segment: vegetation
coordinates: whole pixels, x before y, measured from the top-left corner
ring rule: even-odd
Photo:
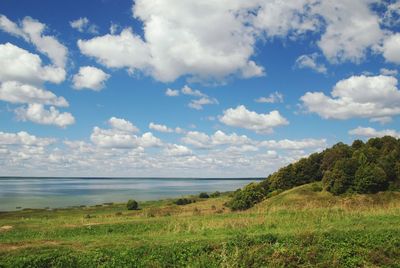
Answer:
[[[139,206],[138,207],[138,202],[134,200],[129,200],[127,203],[127,209],[130,210],[137,210]]]
[[[177,205],[185,205],[190,204],[196,202],[196,201],[191,199],[185,198],[181,198],[177,199],[174,203]]]
[[[242,190],[236,191],[232,199],[227,204],[232,210],[244,210],[249,208],[266,198],[283,190],[287,190],[300,185],[317,181],[322,181],[324,189],[335,195],[339,195],[347,193],[376,193],[380,191],[400,189],[400,141],[390,136],[386,136],[381,138],[373,138],[365,143],[360,140],[355,140],[351,146],[341,143],[336,144],[331,148],[327,149],[320,153],[315,153],[308,157],[301,159],[297,162],[282,168],[269,176],[263,181],[257,184],[252,184],[247,186]]]
[[[400,267],[400,192],[382,192],[375,194],[334,195],[322,189],[322,182],[316,182],[274,194],[250,209],[242,212],[232,212],[222,205],[231,198],[225,193],[219,197],[206,199],[186,198],[198,201],[181,207],[175,204],[173,199],[140,203],[141,210],[126,210],[126,204],[115,204],[105,206],[50,210],[29,210],[14,212],[0,213],[0,267],[206,267]]]
[[[203,192],[199,194],[199,198],[209,198],[210,196],[205,192]]]

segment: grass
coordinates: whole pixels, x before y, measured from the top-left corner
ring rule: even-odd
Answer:
[[[27,210],[0,214],[0,267],[174,267],[178,266],[203,267],[400,267],[400,193],[392,192],[379,193],[374,195],[357,195],[336,197],[319,189],[318,184],[308,184],[275,195],[245,212],[230,212],[223,204],[230,198],[226,195],[217,198],[199,199],[194,203],[183,206],[174,205],[172,200],[165,200],[141,203],[141,210],[127,211],[125,204],[112,204],[95,207],[76,208],[52,210]]]

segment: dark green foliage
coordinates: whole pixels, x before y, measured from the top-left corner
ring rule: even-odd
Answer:
[[[195,200],[184,198],[179,198],[181,199],[177,199],[174,203],[177,205],[186,205],[192,203],[196,202],[195,201]]]
[[[203,192],[199,194],[199,198],[209,198],[210,196],[205,192]]]
[[[214,198],[218,197],[222,194],[218,191],[215,192],[210,194],[210,197],[213,198]]]
[[[237,191],[233,193],[233,199],[227,204],[233,209],[246,209],[265,198],[269,197],[280,191],[289,189],[304,184],[322,180],[324,189],[336,195],[353,192],[362,193],[372,193],[385,190],[395,190],[400,189],[400,140],[388,136],[380,138],[373,138],[365,143],[359,140],[355,140],[350,147],[343,143],[338,143],[332,147],[320,153],[315,153],[309,156],[287,166],[270,175],[260,183],[245,188],[241,191]]]
[[[375,193],[382,190],[386,189],[388,185],[386,178],[386,174],[383,169],[378,166],[374,164],[370,164],[365,166],[361,166],[357,171],[355,175],[354,186],[355,191],[359,193]]]
[[[342,159],[337,161],[334,166],[332,170],[326,171],[323,178],[323,184],[326,190],[331,192],[334,194],[341,194],[345,192],[352,186],[355,174],[357,170],[358,166],[358,161],[354,159],[349,159],[345,158],[347,159]]]
[[[130,210],[136,210],[138,209],[138,205],[137,201],[133,200],[129,200],[127,203],[127,209]]]
[[[249,185],[245,186],[242,190],[235,192],[234,198],[229,201],[226,205],[233,210],[243,210],[247,209],[251,207],[255,204],[259,202],[264,198],[266,194],[265,190],[260,184],[256,183],[250,183]]]

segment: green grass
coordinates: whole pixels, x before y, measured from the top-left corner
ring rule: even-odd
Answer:
[[[106,206],[55,210],[32,210],[4,213],[0,215],[0,267],[174,267],[178,266],[203,267],[400,267],[400,193],[388,192],[371,195],[357,195],[337,197],[318,189],[315,185],[304,185],[276,195],[266,200],[245,212],[231,212],[222,205],[229,199],[226,195],[216,198],[199,200],[195,203],[183,206],[174,205],[172,200],[166,200],[141,203],[142,210],[127,211],[125,204],[115,204]]]

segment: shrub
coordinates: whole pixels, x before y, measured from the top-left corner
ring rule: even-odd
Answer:
[[[177,205],[186,205],[192,203],[196,202],[194,201],[196,200],[193,200],[185,198],[179,198],[181,199],[177,199],[174,203]]]
[[[243,188],[244,189],[240,191],[236,191],[233,197],[226,205],[233,210],[243,210],[247,209],[251,207],[255,204],[259,202],[265,197],[266,193],[266,191],[262,188],[260,184],[255,183],[251,183]]]
[[[215,192],[210,194],[210,197],[214,198],[217,197],[218,197],[222,194],[218,191]]]
[[[209,198],[209,195],[205,192],[203,192],[199,194],[199,198]]]
[[[138,209],[138,205],[137,201],[133,200],[129,200],[127,203],[127,209],[130,210],[136,210]]]

